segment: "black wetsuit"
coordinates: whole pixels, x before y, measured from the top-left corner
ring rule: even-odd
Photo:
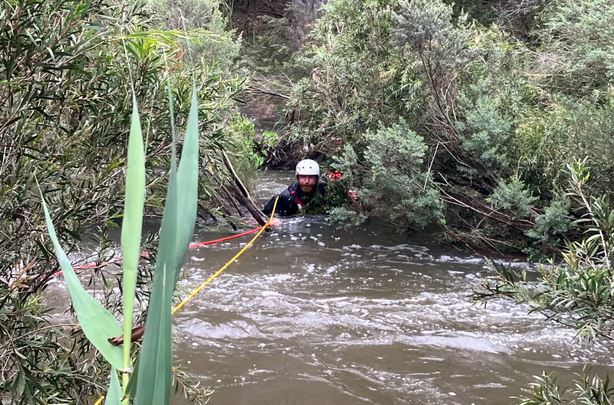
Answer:
[[[287,216],[297,214],[302,207],[309,206],[310,210],[322,205],[325,192],[325,186],[320,182],[312,193],[305,193],[300,189],[299,184],[295,182],[279,194],[279,198],[275,214],[281,216]],[[269,215],[271,214],[275,201],[276,196],[274,196],[265,206],[262,210],[264,214]]]

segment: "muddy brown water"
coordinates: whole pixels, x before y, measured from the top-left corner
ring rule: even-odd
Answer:
[[[541,370],[558,371],[563,381],[589,364],[595,372],[605,373],[614,365],[613,345],[605,342],[582,346],[572,341],[575,331],[546,322],[539,314],[528,314],[528,307],[500,299],[485,306],[472,302],[470,293],[488,273],[481,258],[436,244],[431,238],[418,235],[408,236],[378,222],[346,230],[333,227],[325,216],[301,217],[286,218],[276,232],[264,234],[242,257],[174,317],[174,363],[214,391],[211,404],[281,404],[319,405],[334,404],[508,404]],[[189,252],[185,278],[179,282],[179,295],[183,297],[231,258],[248,241],[247,237]],[[290,182],[291,173],[266,173],[259,181],[258,191],[260,203]],[[201,230],[196,238],[202,241],[228,235],[229,232]],[[173,399],[174,404],[188,404],[180,399]]]
[[[568,375],[588,364],[596,371],[605,372],[614,362],[610,345],[598,344],[581,347],[571,341],[575,331],[545,322],[539,314],[527,314],[528,307],[503,300],[491,302],[485,307],[470,300],[471,291],[487,273],[483,260],[446,247],[438,246],[426,237],[403,235],[381,224],[343,230],[333,227],[325,217],[295,217],[284,220],[278,232],[263,235],[247,253],[176,317],[174,333],[176,362],[215,390],[211,400],[216,404],[476,404],[514,403],[510,396],[518,395],[534,375],[546,370]],[[247,241],[240,240],[191,252],[189,276],[179,284],[186,291],[222,265]],[[292,176],[287,173],[268,173],[258,187],[261,201],[284,186]],[[216,237],[217,233],[203,233],[198,237],[205,239]]]

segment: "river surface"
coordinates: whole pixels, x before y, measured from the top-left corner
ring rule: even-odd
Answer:
[[[488,273],[481,258],[438,245],[425,236],[406,236],[389,227],[375,223],[345,230],[332,226],[325,217],[294,217],[285,220],[276,232],[263,234],[247,252],[178,314],[174,323],[175,355],[177,365],[216,391],[211,398],[213,404],[340,404],[476,404],[513,403],[513,397],[544,369],[566,375],[580,371],[586,363],[598,372],[606,372],[613,364],[612,345],[600,344],[582,347],[571,342],[575,332],[544,321],[540,315],[527,313],[528,308],[505,300],[490,302],[485,306],[473,302],[470,297],[472,291]],[[229,260],[247,242],[249,237],[190,251],[185,278],[178,284],[182,297]],[[292,179],[289,173],[267,173],[259,186],[260,202],[282,188]],[[201,231],[197,238],[205,240],[228,235],[221,232]]]

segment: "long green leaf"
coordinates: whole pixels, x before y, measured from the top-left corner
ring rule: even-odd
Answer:
[[[193,235],[197,212],[198,199],[199,151],[198,112],[198,104],[196,87],[193,85],[191,105],[190,112],[188,118],[182,153],[177,175],[178,185],[178,201],[177,222],[179,225],[177,244],[175,248],[177,269],[183,264],[189,244]],[[180,273],[176,270],[173,285],[174,290]]]
[[[160,235],[160,242],[152,291],[148,312],[144,338],[139,363],[139,374],[137,382],[136,405],[167,404],[170,397],[172,350],[171,341],[171,320],[172,298],[179,271],[184,259],[194,229],[198,192],[198,103],[195,86],[193,86],[192,100],[180,163],[177,170],[175,159],[171,159],[170,178]]]
[[[63,273],[80,326],[88,339],[110,364],[117,369],[123,369],[122,353],[121,348],[110,344],[107,339],[121,334],[121,328],[112,314],[108,311],[86,291],[75,273],[67,256],[60,244],[48,210],[47,206],[41,191],[41,196],[47,228],[54,247],[55,253]]]
[[[125,369],[129,369],[131,365],[130,353],[131,341],[131,331],[133,324],[133,316],[134,300],[137,278],[137,270],[140,252],[144,200],[145,196],[145,157],[142,133],[137,103],[135,95],[133,93],[133,107],[130,133],[128,143],[128,156],[126,173],[125,204],[121,235],[123,280],[123,289],[122,294],[124,315],[123,334],[124,338],[123,353]],[[124,378],[124,385],[128,384],[128,374]]]
[[[168,255],[168,237],[164,236],[172,233],[176,234],[176,224],[169,217],[169,212],[174,213],[177,209],[176,172],[171,167],[171,175],[162,224],[160,239],[160,245],[147,317],[144,339],[140,355],[135,405],[144,404],[167,404],[170,394],[170,376],[172,352],[171,345],[171,326],[172,286],[168,281],[173,275],[174,258]]]
[[[112,367],[110,377],[110,383],[109,388],[106,395],[104,405],[120,405],[122,397],[122,392],[116,370]]]

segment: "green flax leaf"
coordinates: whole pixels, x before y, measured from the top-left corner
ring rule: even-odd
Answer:
[[[138,108],[136,98],[133,93],[133,107],[128,145],[128,156],[126,172],[125,204],[121,236],[121,241],[123,261],[122,267],[123,271],[123,294],[124,326],[123,330],[124,342],[124,368],[129,370],[131,363],[130,354],[131,332],[133,324],[133,316],[134,300],[137,278],[137,270],[139,260],[145,191],[145,155]]]
[[[160,241],[152,290],[142,348],[140,355],[135,405],[167,404],[170,396],[172,351],[171,342],[171,316],[173,291],[193,232],[196,217],[198,178],[198,105],[195,86],[193,86],[192,100],[180,163],[177,169],[175,159],[171,159],[170,180],[160,233]]]
[[[105,400],[104,405],[120,405],[122,397],[122,393],[121,388],[117,374],[116,370],[112,367],[110,377],[110,383],[108,391]]]
[[[41,196],[47,228],[54,247],[55,253],[63,273],[71,298],[75,312],[81,328],[88,339],[110,364],[117,369],[123,369],[122,353],[121,348],[110,344],[107,339],[122,334],[121,327],[111,313],[107,310],[85,290],[73,269],[71,264],[58,239],[45,201],[41,191]]]
[[[178,185],[178,210],[177,222],[179,226],[176,252],[177,270],[183,264],[188,247],[193,235],[197,213],[198,195],[199,144],[198,121],[198,103],[195,86],[193,85],[191,106],[188,118],[182,153],[177,175]],[[173,281],[173,289],[175,288],[179,275],[178,270]]]

